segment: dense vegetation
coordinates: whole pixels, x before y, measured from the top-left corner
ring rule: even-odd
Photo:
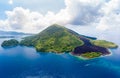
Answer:
[[[38,34],[36,35],[24,38],[20,43],[22,45],[28,46],[32,46],[36,48],[37,51],[44,52],[55,52],[59,53],[64,52],[69,52],[73,51],[75,47],[83,45],[84,43],[81,39],[80,41],[78,34],[75,32],[62,26],[60,26],[55,24],[51,26],[44,30]]]
[[[99,57],[103,54],[100,52],[87,52],[83,54],[81,54],[82,57],[90,59],[91,58]]]
[[[13,39],[9,40],[5,40],[1,45],[3,47],[13,47],[19,45],[19,42],[17,40]]]
[[[91,40],[90,42],[95,45],[98,46],[104,47],[107,48],[117,48],[118,47],[115,43],[104,40]]]

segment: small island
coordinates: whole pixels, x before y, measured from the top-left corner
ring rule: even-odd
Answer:
[[[102,56],[102,53],[100,52],[87,52],[82,54],[81,53],[81,57],[83,57],[89,59],[98,57]]]
[[[87,36],[81,35],[69,29],[64,27],[65,26],[62,26],[55,24],[53,25],[52,25],[47,28],[41,32],[35,35],[30,36],[23,38],[20,42],[20,43],[16,40],[12,40],[4,41],[1,46],[3,47],[10,46],[17,46],[18,44],[22,46],[26,46],[31,47],[31,46],[35,48],[37,52],[45,52],[62,53],[70,53],[75,56],[80,57],[88,58],[89,59],[98,57],[103,56],[110,54],[109,48],[115,48],[119,47],[115,44],[114,43],[103,40],[96,40],[96,38],[89,37]]]
[[[9,40],[2,41],[4,42],[0,45],[5,48],[10,47],[14,47],[20,44],[19,43],[17,40],[13,39]]]

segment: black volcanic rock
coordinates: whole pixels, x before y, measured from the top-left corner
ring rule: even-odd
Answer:
[[[91,44],[90,40],[84,37],[80,37],[80,38],[84,43],[84,45],[76,47],[74,50],[75,51],[71,53],[75,55],[80,55],[85,53],[88,52],[99,52],[103,54],[101,55],[105,55],[110,54],[109,50],[106,48],[98,46]]]
[[[109,50],[107,48],[91,45],[93,46],[82,45],[84,46],[79,46],[75,48],[73,54],[75,55],[79,55],[83,54],[87,52],[99,52],[103,54],[101,55],[105,55],[110,54]]]

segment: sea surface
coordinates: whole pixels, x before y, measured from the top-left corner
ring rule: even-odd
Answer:
[[[45,53],[39,52],[39,53],[32,47],[27,47],[17,46],[17,47],[6,49],[0,47],[0,78],[120,78],[120,47],[118,48],[119,49],[111,49],[112,53],[110,56],[102,57],[89,60],[85,60],[79,59],[67,53],[63,54]],[[108,40],[116,43],[120,46],[120,40],[117,38],[107,34],[104,36],[101,37],[104,38]],[[0,40],[0,44],[5,40],[10,39],[8,38],[1,38]],[[97,34],[96,37],[98,37]]]

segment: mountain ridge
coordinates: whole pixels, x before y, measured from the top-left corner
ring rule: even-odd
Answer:
[[[21,41],[21,45],[29,46],[33,46],[35,47],[37,51],[41,51],[46,52],[46,51],[61,52],[66,52],[70,51],[69,52],[73,51],[74,47],[83,45],[84,43],[83,41],[79,39],[79,37],[77,33],[63,26],[57,25],[58,24],[54,24],[50,26],[38,34],[33,36],[27,37],[23,40]],[[70,31],[74,32],[72,34]],[[29,43],[30,42],[32,43]]]

